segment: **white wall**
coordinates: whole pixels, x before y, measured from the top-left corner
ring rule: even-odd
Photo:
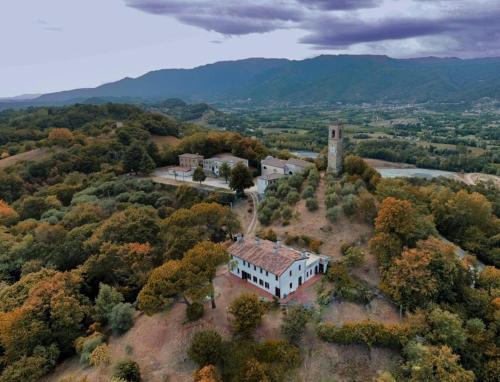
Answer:
[[[234,257],[231,261],[236,264],[232,270],[231,268],[231,273],[241,278],[242,278],[242,271],[244,271],[251,275],[251,278],[246,280],[273,295],[275,295],[275,288],[279,286],[279,277],[276,281],[276,276],[273,274],[264,270],[259,267],[254,268],[254,265],[247,262],[244,266],[244,261],[238,257]],[[269,283],[269,288],[265,288],[265,282]],[[260,285],[259,279],[263,281],[263,285]],[[257,279],[254,282],[254,276]]]
[[[254,265],[247,262],[237,257],[233,257],[230,262],[235,264],[234,265],[230,272],[240,278],[242,278],[242,271],[244,271],[251,275],[251,278],[246,280],[269,293],[275,296],[275,289],[276,287],[280,288],[281,298],[284,298],[299,288],[299,277],[302,277],[302,284],[316,275],[314,271],[315,266],[319,266],[319,259],[308,266],[306,259],[295,261],[276,281],[276,275],[268,272],[266,276],[266,271],[257,266],[254,269]],[[268,282],[269,286],[267,289],[264,282]],[[260,285],[259,280],[263,280],[263,285]],[[290,287],[290,282],[293,285]],[[292,274],[290,277],[290,270]],[[255,276],[256,281],[253,280]],[[309,271],[309,275],[307,276],[308,271]]]
[[[296,290],[298,286],[299,277],[302,277],[302,284],[306,281],[305,277],[306,259],[296,261],[283,273],[279,279],[280,282],[281,298],[285,297]],[[290,277],[290,270],[292,274]],[[290,283],[293,285],[290,287]]]

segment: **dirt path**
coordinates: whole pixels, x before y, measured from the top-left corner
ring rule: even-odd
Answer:
[[[21,161],[38,161],[42,159],[45,155],[47,151],[45,148],[39,148],[19,154],[8,157],[0,160],[0,169],[6,168],[15,164]]]
[[[258,197],[256,192],[250,192],[248,193],[252,200],[253,204],[253,215],[251,220],[250,223],[247,228],[246,235],[248,237],[253,237],[255,234],[255,232],[257,224],[257,213],[258,203],[259,205]]]

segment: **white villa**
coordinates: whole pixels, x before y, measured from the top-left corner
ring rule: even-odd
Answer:
[[[219,170],[223,163],[227,163],[231,169],[238,163],[243,163],[247,168],[249,165],[247,159],[237,157],[227,153],[222,153],[215,156],[211,158],[205,159],[203,161],[203,166],[204,170],[212,173],[217,176],[219,176],[220,172]]]
[[[229,247],[229,254],[231,255],[230,272],[234,275],[248,282],[281,299],[285,298],[295,291],[304,283],[316,275],[327,271],[328,257],[294,249],[281,245],[279,241],[275,243],[267,240],[256,239],[246,240],[238,235],[237,241]]]
[[[304,160],[293,158],[287,160],[283,160],[269,156],[261,161],[261,175],[257,180],[257,188],[259,195],[263,195],[269,185],[277,183],[281,177],[295,174],[303,171],[308,167],[312,166],[312,163]]]
[[[188,153],[183,154],[179,155],[179,166],[175,168],[182,168],[194,170],[197,166],[202,166],[205,171],[217,176],[221,175],[219,170],[223,163],[228,163],[229,167],[232,169],[237,163],[242,162],[247,168],[249,165],[247,159],[237,157],[232,155],[228,153],[224,153],[218,154],[211,158],[204,159],[203,155]],[[190,174],[192,176],[192,170]]]

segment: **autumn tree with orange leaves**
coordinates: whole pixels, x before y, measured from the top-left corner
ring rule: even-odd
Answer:
[[[48,136],[48,141],[52,144],[63,147],[68,145],[69,144],[73,141],[74,137],[73,133],[68,129],[66,128],[55,128],[53,129],[52,129]]]
[[[9,226],[14,224],[18,221],[19,217],[19,216],[15,210],[4,201],[0,199],[0,225],[2,225]]]
[[[153,271],[146,284],[139,294],[138,298],[139,308],[148,314],[153,314],[163,309],[174,301],[176,297],[181,297],[186,304],[202,301],[204,297],[210,295],[213,309],[215,306],[215,300],[213,283],[216,273],[217,266],[218,266],[229,260],[226,250],[219,244],[205,241],[198,244],[186,253],[182,260],[171,260],[167,262]]]
[[[430,269],[431,257],[427,252],[416,249],[408,249],[403,252],[401,258],[395,260],[393,265],[387,273],[385,278],[381,284],[381,288],[392,297],[395,301],[411,310],[419,306],[425,306],[434,298],[437,293],[437,281]]]
[[[216,369],[215,366],[211,365],[207,365],[195,372],[194,377],[194,382],[219,382],[221,381],[220,377],[219,377]]]

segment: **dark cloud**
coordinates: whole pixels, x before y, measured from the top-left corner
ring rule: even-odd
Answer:
[[[420,17],[416,18],[384,19],[374,22],[363,22],[359,20],[344,20],[337,17],[324,17],[309,24],[307,28],[311,33],[302,38],[300,42],[312,45],[318,49],[345,48],[358,43],[369,43],[392,40],[401,40],[409,38],[440,36],[446,40],[448,53],[462,55],[467,52],[478,55],[491,54],[498,55],[500,51],[500,8],[487,11],[480,11],[470,12],[466,15],[459,14],[447,15],[430,19]],[[429,47],[430,52],[438,47]]]
[[[297,0],[301,3],[307,7],[311,8],[316,7],[325,10],[350,10],[376,7],[381,4],[381,0]]]
[[[388,40],[397,40],[415,37],[434,35],[442,33],[446,31],[446,26],[435,22],[423,19],[411,19],[403,20],[397,19],[380,21],[375,23],[361,22],[359,20],[347,21],[337,18],[325,18],[317,20],[311,28],[314,32],[301,39],[300,42],[313,45],[320,47],[340,48],[352,45],[358,43],[372,42]]]
[[[304,20],[304,11],[299,7],[288,5],[277,6],[277,3],[270,2],[254,4],[250,1],[236,3],[232,1],[187,1],[165,0],[126,0],[127,5],[147,13],[170,15],[187,24],[224,34],[237,35],[255,33],[262,33],[284,28],[289,21],[294,23]]]
[[[353,45],[361,43],[376,43],[414,38],[427,39],[437,36],[442,37],[448,46],[445,50],[459,55],[465,52],[484,52],[500,54],[500,2],[496,0],[478,0],[473,3],[465,0],[408,0],[400,2],[393,0],[244,0],[240,1],[228,0],[192,0],[188,1],[174,0],[124,0],[128,6],[152,14],[172,16],[183,23],[227,35],[240,35],[270,32],[275,30],[291,28],[304,30],[307,34],[299,41],[318,49],[346,49]],[[395,11],[404,10],[405,16],[394,17]],[[429,46],[429,51],[436,51],[437,46]],[[414,16],[407,10],[415,10]]]

